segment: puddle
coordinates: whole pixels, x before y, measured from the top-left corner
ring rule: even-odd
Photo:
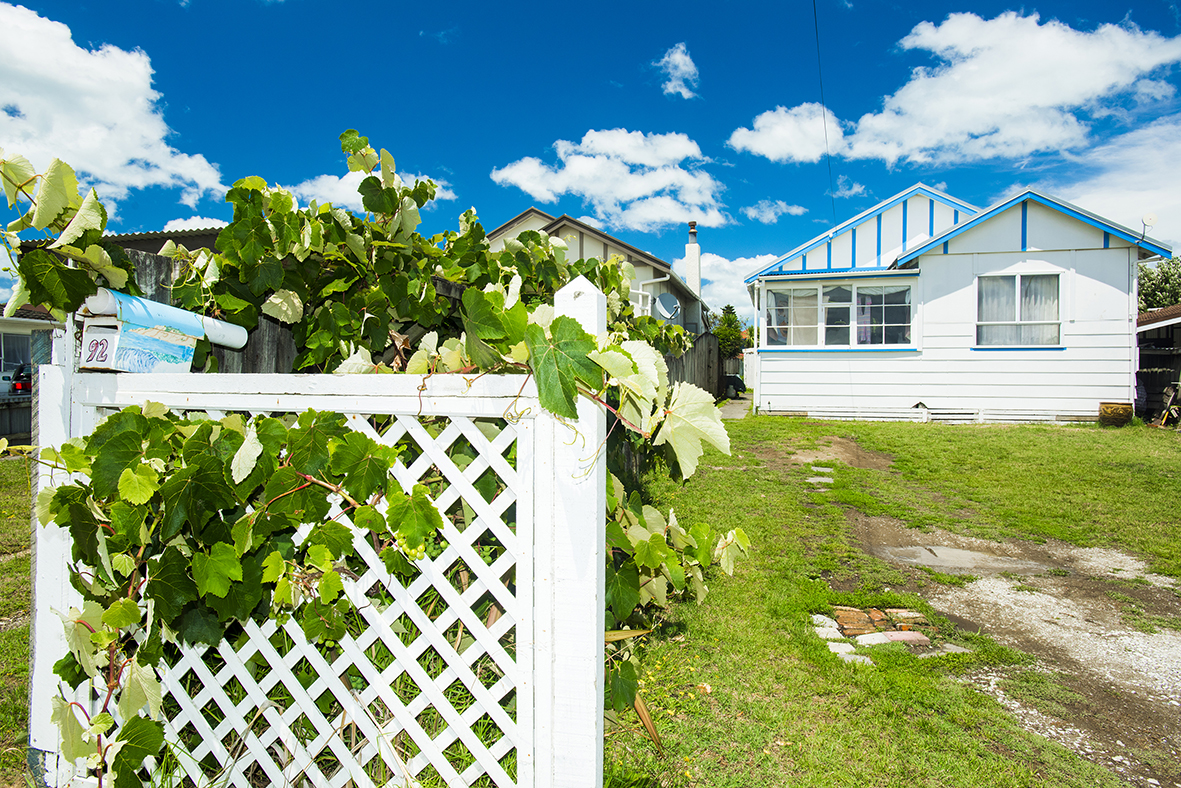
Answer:
[[[945,573],[984,576],[1007,572],[1023,575],[1031,575],[1043,573],[1049,567],[1036,562],[964,549],[939,545],[923,546],[903,546],[869,545],[871,551],[878,557],[914,566],[923,566]]]

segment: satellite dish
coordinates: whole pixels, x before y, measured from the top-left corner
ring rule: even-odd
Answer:
[[[678,300],[674,294],[665,292],[656,298],[656,306],[659,316],[667,320],[675,319],[679,315],[681,307]]]
[[[1150,228],[1154,226],[1157,222],[1157,216],[1151,212],[1144,215],[1142,219],[1142,223],[1145,227]]]

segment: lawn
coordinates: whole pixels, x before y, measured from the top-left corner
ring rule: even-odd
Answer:
[[[1025,733],[999,705],[957,678],[981,666],[1010,666],[1016,689],[1062,701],[1061,693],[1021,655],[981,636],[959,633],[914,595],[888,590],[905,580],[897,571],[857,549],[846,515],[849,508],[896,517],[918,527],[942,527],[986,537],[1056,538],[1078,544],[1122,547],[1143,556],[1160,573],[1181,577],[1181,556],[1173,502],[1181,499],[1181,444],[1174,433],[1142,428],[923,425],[875,423],[824,423],[765,417],[728,423],[733,449],[730,458],[710,450],[698,474],[684,487],[654,477],[649,494],[661,506],[674,506],[681,522],[706,521],[718,532],[742,526],[754,544],[732,579],[716,574],[704,605],[677,605],[648,643],[642,691],[663,735],[664,751],[659,754],[624,715],[621,728],[609,729],[605,758],[611,786],[881,786],[910,784],[948,786],[1121,785],[1113,775],[1038,737]],[[920,661],[903,650],[879,652],[874,670],[840,663],[811,632],[807,617],[834,604],[914,607],[926,611],[949,640],[973,648],[973,653]],[[0,620],[11,619],[29,605],[28,490],[23,461],[0,460]],[[21,784],[27,721],[28,624],[0,632],[0,785]],[[815,447],[834,435],[853,439],[863,448],[892,455],[891,471],[839,466],[830,490],[816,493],[804,481],[811,469],[791,463],[791,453]]]
[[[698,475],[683,487],[653,478],[650,493],[659,506],[673,506],[681,522],[707,521],[717,532],[741,526],[751,538],[753,550],[731,578],[715,574],[705,603],[677,605],[648,644],[642,691],[664,739],[662,755],[631,727],[634,715],[608,736],[605,764],[613,785],[756,786],[940,785],[944,786],[1121,785],[1114,775],[1023,729],[994,701],[958,679],[967,672],[987,666],[1007,666],[1024,692],[1039,692],[1051,702],[1057,692],[1021,653],[1000,647],[986,637],[959,632],[915,595],[889,590],[907,583],[899,572],[857,549],[846,515],[849,509],[896,517],[914,526],[947,528],[984,537],[1056,538],[1077,544],[1121,547],[1143,556],[1157,572],[1181,577],[1175,502],[1181,499],[1181,444],[1175,434],[1143,427],[1120,430],[1061,426],[963,426],[874,423],[823,423],[767,416],[728,423],[733,456],[707,452]],[[973,653],[921,660],[899,649],[877,653],[873,669],[840,662],[812,632],[808,616],[834,605],[911,607],[927,612],[947,640],[972,648]],[[891,470],[865,470],[837,464],[835,485],[820,493],[805,482],[812,469],[791,463],[791,453],[822,445],[829,435],[853,439],[863,448],[892,455]]]

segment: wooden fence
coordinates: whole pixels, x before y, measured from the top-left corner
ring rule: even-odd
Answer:
[[[710,393],[715,399],[721,397],[724,392],[723,377],[718,338],[712,334],[702,334],[697,337],[692,347],[680,357],[665,356],[670,382],[679,381],[693,384]]]
[[[583,398],[576,423],[564,424],[540,408],[534,386],[515,376],[413,376],[85,374],[47,365],[39,369],[36,442],[47,447],[91,432],[107,413],[153,400],[175,411],[281,415],[311,408],[344,413],[352,427],[381,442],[411,447],[392,472],[405,491],[426,475],[443,475],[447,485],[435,502],[445,521],[442,554],[416,562],[422,574],[405,586],[389,575],[365,538],[353,542],[369,569],[346,583],[346,592],[367,626],[328,649],[308,643],[297,623],[249,622],[235,642],[180,648],[163,671],[166,740],[178,757],[155,767],[154,782],[195,785],[399,786],[435,779],[451,786],[598,786],[602,784],[605,465],[597,456],[607,430],[604,411]],[[63,570],[71,559],[68,532],[52,526],[38,529],[35,542],[30,734],[30,760],[39,783],[64,787],[75,771],[59,754],[59,736],[46,711],[57,691],[94,708],[98,695],[86,684],[73,696],[51,671],[54,663],[68,652],[58,611],[81,603]],[[606,331],[605,298],[581,276],[557,294],[556,311],[577,318],[593,335]],[[501,491],[488,501],[475,485],[490,473]],[[471,513],[461,531],[446,515],[458,507]],[[452,449],[460,443],[476,457],[459,464]],[[48,474],[40,474],[38,488],[54,483]]]

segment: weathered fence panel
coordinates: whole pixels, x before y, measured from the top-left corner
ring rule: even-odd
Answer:
[[[718,398],[723,395],[724,389],[719,344],[717,337],[712,334],[702,334],[697,337],[692,347],[680,357],[664,356],[668,368],[670,382],[679,381],[694,384]]]
[[[164,672],[166,737],[180,757],[157,767],[156,778],[197,785],[401,786],[434,779],[452,786],[600,786],[602,777],[605,462],[598,457],[605,434],[605,414],[591,403],[579,403],[579,420],[567,425],[541,409],[534,385],[518,376],[413,376],[85,374],[49,366],[39,369],[38,442],[47,446],[90,433],[108,412],[154,400],[176,411],[282,415],[313,409],[344,413],[351,426],[386,444],[406,447],[392,474],[406,491],[428,474],[446,479],[435,503],[443,516],[445,549],[416,563],[421,573],[406,586],[390,575],[366,539],[353,542],[367,567],[345,590],[366,626],[329,648],[308,644],[298,623],[250,622],[233,642],[180,648]],[[56,613],[81,603],[68,581],[69,534],[52,525],[36,530],[30,759],[44,785],[64,786],[74,771],[59,755],[57,730],[44,711],[60,687],[51,665],[68,651]],[[557,307],[596,334],[606,329],[604,296],[581,278],[557,295]],[[498,493],[489,501],[476,486],[487,475],[495,476]],[[85,687],[73,698],[92,708],[100,702]],[[451,450],[461,444],[476,455],[460,464]],[[55,481],[43,472],[39,488]]]

